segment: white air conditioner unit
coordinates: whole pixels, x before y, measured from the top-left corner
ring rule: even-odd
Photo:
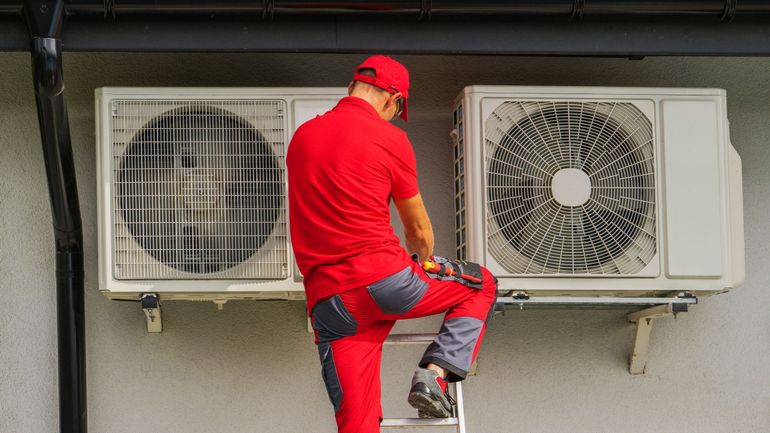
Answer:
[[[743,228],[741,161],[729,139],[725,91],[715,89],[470,86],[457,98],[453,118],[457,256],[484,264],[500,279],[500,290],[522,290],[534,294],[637,296],[685,291],[697,294],[714,294],[742,284],[745,274]]]
[[[343,88],[102,88],[96,90],[99,236],[99,288],[110,298],[136,299],[139,294],[147,292],[159,293],[163,299],[301,299],[304,295],[301,279],[291,253],[287,214],[285,157],[290,138],[300,124],[330,109],[347,91]]]

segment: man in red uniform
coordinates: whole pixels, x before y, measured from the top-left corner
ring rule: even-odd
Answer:
[[[423,260],[433,259],[433,231],[418,188],[415,155],[405,132],[389,123],[398,117],[407,120],[409,76],[405,66],[386,56],[371,56],[358,67],[348,88],[350,96],[344,98],[330,111],[307,122],[298,128],[290,144],[287,157],[290,225],[294,254],[304,278],[308,309],[315,332],[324,381],[332,404],[340,433],[377,433],[382,418],[380,375],[382,345],[396,320],[446,313],[441,330],[418,364],[407,400],[423,417],[450,417],[453,402],[446,392],[446,383],[463,380],[477,353],[496,294],[496,280],[486,269],[471,263],[435,258],[438,273],[428,273],[401,245],[390,224],[389,204],[394,201],[403,224],[407,250]]]

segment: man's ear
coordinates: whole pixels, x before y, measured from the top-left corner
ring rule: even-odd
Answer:
[[[389,95],[386,101],[386,108],[392,105],[395,105],[398,98],[402,97],[402,94],[400,92],[393,94],[389,94]]]
[[[355,81],[351,80],[348,85],[347,90],[348,88],[348,95],[351,95],[353,90],[354,84],[355,86]]]

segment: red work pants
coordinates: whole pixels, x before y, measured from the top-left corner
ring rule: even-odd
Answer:
[[[379,433],[382,416],[381,401],[380,369],[383,343],[397,320],[417,318],[446,312],[442,326],[436,338],[429,346],[418,365],[423,368],[431,362],[447,370],[449,382],[463,380],[476,356],[486,328],[486,323],[492,315],[496,292],[496,279],[483,267],[483,284],[481,289],[470,288],[456,281],[430,278],[416,263],[402,271],[368,286],[336,295],[317,304],[312,313],[312,320],[322,366],[322,375],[334,409],[339,433]]]

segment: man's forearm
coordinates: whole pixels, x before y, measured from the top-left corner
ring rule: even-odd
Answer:
[[[418,254],[420,260],[426,260],[433,255],[434,239],[432,227],[428,227],[427,229],[419,232],[411,233],[406,233],[406,244],[409,252]]]
[[[417,196],[405,199],[396,199],[395,202],[397,208],[403,225],[407,249],[411,253],[416,253],[423,261],[428,259],[433,255],[434,237],[432,226],[420,194],[415,195]]]

